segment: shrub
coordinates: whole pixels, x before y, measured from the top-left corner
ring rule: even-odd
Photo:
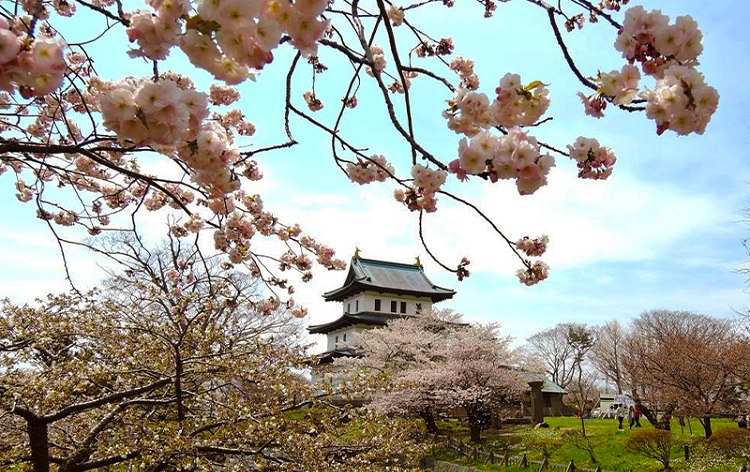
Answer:
[[[750,430],[737,428],[723,428],[714,433],[707,441],[708,449],[725,457],[732,458],[746,458],[750,457]]]
[[[627,440],[624,447],[629,451],[634,452],[659,461],[662,465],[664,470],[672,470],[670,464],[670,455],[672,447],[672,435],[670,431],[660,430],[644,430],[634,432]]]

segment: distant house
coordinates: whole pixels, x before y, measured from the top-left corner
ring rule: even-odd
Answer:
[[[563,404],[563,395],[567,394],[567,391],[555,383],[545,374],[529,372],[525,374],[527,382],[541,381],[543,382],[541,390],[543,399],[544,416],[559,416],[571,414],[568,408]],[[530,415],[530,413],[526,412],[524,413]]]

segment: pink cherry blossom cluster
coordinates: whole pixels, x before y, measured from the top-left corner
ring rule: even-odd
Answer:
[[[719,96],[714,88],[706,85],[702,74],[696,71],[697,59],[702,52],[702,34],[691,16],[679,16],[672,25],[669,18],[658,10],[646,11],[642,6],[634,6],[626,12],[624,23],[615,42],[615,46],[630,63],[639,62],[644,73],[657,79],[655,90],[641,92],[640,96],[648,100],[647,116],[656,121],[658,135],[670,128],[682,136],[694,132],[702,134],[718,105]],[[634,95],[629,89],[624,94],[629,100]]]
[[[361,185],[368,184],[375,181],[383,182],[387,179],[389,175],[393,175],[395,171],[394,167],[389,163],[383,155],[373,155],[367,160],[360,160],[356,163],[348,163],[346,167],[346,171],[349,178],[353,181]]]
[[[212,113],[211,118],[220,124],[227,132],[228,136],[233,137],[233,128],[240,136],[251,136],[255,134],[256,128],[253,123],[245,120],[245,116],[240,109],[231,109],[224,113]]]
[[[448,128],[459,134],[463,134],[467,136],[474,136],[482,130],[488,128],[492,125],[488,96],[482,93],[471,91],[467,89],[459,88],[456,92],[453,99],[448,101],[449,108],[442,113],[443,117],[447,119],[447,124]]]
[[[143,204],[146,209],[150,211],[156,211],[168,205],[173,208],[178,209],[180,204],[185,205],[192,203],[195,198],[193,192],[181,186],[174,184],[167,184],[165,189],[170,195],[160,190],[153,190],[143,194],[144,197]]]
[[[619,11],[623,5],[629,4],[629,0],[603,0],[598,5],[599,9],[606,10],[610,10]]]
[[[641,63],[644,73],[660,78],[665,68],[672,64],[680,64],[693,63],[702,52],[702,33],[698,30],[696,22],[689,16],[678,16],[674,24],[670,25],[669,18],[658,10],[647,11],[641,6],[634,6],[626,12],[624,22],[615,42],[615,47],[631,63],[637,61]]]
[[[548,278],[549,266],[541,261],[535,261],[530,268],[520,269],[515,273],[521,283],[528,286],[534,285]]]
[[[437,200],[435,196],[435,192],[427,191],[423,189],[413,187],[409,187],[405,190],[398,188],[394,191],[394,198],[399,202],[405,204],[410,211],[425,211],[429,213],[437,211]]]
[[[303,307],[295,306],[295,307],[291,309],[290,313],[296,318],[303,318],[307,315],[308,311],[307,309]]]
[[[455,47],[452,37],[445,37],[438,40],[431,40],[423,39],[413,50],[418,57],[421,58],[437,56],[446,56],[452,54],[455,48]],[[450,66],[452,70],[459,72],[454,66]],[[463,60],[462,58],[458,57],[453,60]],[[471,62],[471,68],[473,68],[473,61],[467,60]],[[473,73],[473,69],[472,71],[468,73]]]
[[[515,245],[517,249],[532,257],[537,257],[543,255],[546,251],[549,240],[548,235],[542,235],[541,237],[533,239],[527,236],[525,236],[517,241],[516,241]]]
[[[415,186],[427,192],[436,193],[445,182],[447,176],[447,172],[439,169],[434,170],[420,164],[416,164],[412,166],[411,174],[414,180],[413,181]]]
[[[154,9],[154,13],[143,10],[136,10],[130,14],[130,25],[126,31],[129,41],[138,44],[138,49],[132,49],[127,53],[132,57],[142,57],[152,60],[162,60],[166,58],[171,48],[177,44],[181,30],[181,18],[187,16],[191,8],[189,0],[149,0],[145,2]]]
[[[385,55],[384,49],[378,45],[370,45],[370,51],[372,58],[373,66],[365,68],[367,73],[372,76],[376,73],[378,73],[385,69],[387,65],[387,61]]]
[[[139,145],[146,143],[171,146],[194,138],[201,129],[201,123],[208,115],[208,104],[206,95],[191,89],[182,89],[172,80],[163,80],[156,82],[145,79],[126,78],[117,83],[102,83],[103,90],[98,95],[100,110],[104,119],[103,126],[116,133],[120,141],[129,141]]]
[[[40,97],[50,93],[60,87],[67,66],[63,52],[64,45],[60,42],[48,37],[40,36],[33,38],[27,35],[24,28],[17,27],[21,22],[19,17],[12,23],[0,16],[0,90],[12,93],[17,89],[24,98]]]
[[[474,71],[474,61],[470,59],[457,56],[449,63],[449,68],[457,73],[461,81],[460,87],[470,91],[477,90],[479,87],[480,83],[478,75]]]
[[[75,213],[68,211],[60,211],[53,216],[53,221],[57,224],[63,226],[71,226],[78,221],[78,217]]]
[[[201,128],[196,138],[183,144],[178,147],[178,155],[194,172],[192,177],[195,182],[209,190],[210,196],[220,196],[229,194],[239,189],[240,183],[232,170],[234,166],[240,160],[241,156],[238,149],[231,144],[231,140],[223,126],[215,122],[206,122]]]
[[[397,93],[404,94],[405,92],[404,83],[406,86],[406,90],[409,90],[411,86],[411,79],[417,77],[418,73],[411,71],[403,71],[403,82],[399,77],[392,83],[388,86],[388,90],[392,93]]]
[[[465,179],[467,174],[478,174],[487,173],[491,181],[495,182],[499,179],[516,179],[516,185],[520,195],[531,195],[539,188],[547,183],[547,175],[549,171],[555,164],[554,157],[548,154],[542,155],[536,138],[527,134],[518,128],[513,128],[504,137],[498,137],[486,131],[479,133],[468,141],[464,137],[459,143],[459,158],[449,164],[449,169],[460,179]]]
[[[638,85],[640,78],[640,71],[636,66],[629,64],[625,64],[620,71],[613,70],[608,73],[604,73],[600,72],[596,80],[599,86],[598,92],[588,97],[579,91],[578,94],[584,104],[586,114],[598,118],[603,116],[602,112],[606,107],[607,103],[607,99],[611,99],[615,104],[622,105],[630,104],[638,93]]]
[[[692,132],[702,134],[718,106],[719,100],[719,95],[715,88],[707,85],[702,74],[691,67],[673,65],[664,70],[664,77],[657,81],[654,91],[647,90],[641,95],[647,99],[646,113],[648,117],[656,121],[658,134],[662,134],[667,129],[671,129],[681,135],[686,135]]]
[[[443,117],[447,119],[449,128],[457,133],[473,136],[482,130],[494,126],[508,127],[521,126],[530,126],[537,122],[546,111],[550,104],[549,94],[544,84],[538,81],[523,87],[519,74],[508,73],[500,80],[500,85],[496,90],[496,98],[491,104],[487,95],[462,88],[458,89],[453,99],[448,101],[449,108],[443,112]]]
[[[532,125],[539,120],[549,107],[550,103],[548,89],[540,82],[536,82],[524,87],[518,74],[508,73],[501,78],[500,84],[496,91],[497,96],[491,106],[493,125],[507,127]]]
[[[387,12],[387,15],[391,22],[393,26],[399,26],[403,24],[404,20],[404,10],[394,4],[391,4]]]
[[[217,84],[210,85],[209,98],[210,103],[214,105],[229,105],[240,99],[240,92],[234,87]]]
[[[201,217],[194,213],[195,214],[191,214],[187,221],[184,224],[184,228],[188,231],[192,233],[198,233],[204,226],[204,221]]]
[[[329,20],[318,19],[329,3],[325,0],[307,0],[292,2],[288,0],[200,0],[198,7],[198,15],[187,20],[187,31],[179,40],[179,45],[193,64],[210,72],[217,78],[231,84],[237,84],[252,76],[252,70],[261,69],[273,60],[272,50],[278,46],[284,33],[290,37],[292,45],[306,55],[314,55],[317,50],[317,42],[329,28]]]
[[[564,24],[567,32],[571,32],[577,29],[582,29],[585,25],[585,17],[583,13],[579,13],[570,17],[566,20]],[[590,18],[596,19],[596,16],[591,15]]]
[[[342,270],[347,267],[347,263],[343,260],[334,258],[335,251],[331,248],[318,242],[310,236],[304,235],[300,235],[299,240],[300,244],[305,248],[313,252],[317,257],[317,262],[325,267],[335,270]],[[310,274],[308,279],[303,281],[311,280],[312,275]]]
[[[230,262],[234,264],[238,264],[251,257],[250,246],[250,241],[256,233],[256,221],[239,211],[232,211],[228,216],[222,230],[218,230],[214,232],[214,242],[216,249],[225,252],[228,256]]]
[[[319,99],[313,91],[307,91],[303,93],[303,97],[308,107],[311,111],[316,112],[322,110],[324,106],[323,102]]]
[[[161,80],[157,82],[128,78],[115,84],[93,80],[96,89],[101,90],[98,96],[105,127],[115,132],[120,140],[143,144],[158,145],[163,152],[177,154],[193,171],[192,180],[209,190],[209,196],[220,196],[229,194],[239,188],[239,182],[231,170],[240,158],[239,151],[232,144],[231,136],[223,125],[228,125],[220,120],[215,122],[203,122],[208,113],[208,96],[192,89],[192,81]],[[243,114],[239,113],[236,121],[228,124],[238,125],[237,121],[241,122]],[[153,200],[153,207],[159,201]]]
[[[578,137],[573,144],[567,146],[571,159],[576,160],[579,170],[578,177],[585,179],[603,180],[608,178],[611,174],[616,160],[615,152],[611,148],[603,146],[594,138]]]
[[[585,114],[598,119],[604,117],[603,111],[607,106],[607,99],[599,93],[597,93],[587,96],[581,92],[577,92],[577,93],[585,107]]]
[[[463,281],[463,279],[470,276],[470,271],[465,267],[470,264],[470,260],[464,256],[457,267],[456,271],[457,277],[459,281]]]
[[[409,187],[405,190],[399,188],[394,191],[394,198],[398,201],[405,204],[410,211],[419,211],[423,210],[429,213],[437,210],[437,200],[435,195],[445,182],[447,176],[447,172],[439,169],[434,170],[420,164],[416,164],[412,166],[411,174],[413,178],[413,186]]]
[[[313,263],[310,257],[305,254],[295,254],[294,252],[288,251],[280,257],[279,269],[283,271],[293,268],[302,271],[308,271],[312,269],[312,265]]]
[[[31,201],[35,193],[34,189],[23,181],[19,179],[16,182],[15,186],[18,193],[16,193],[16,198],[21,202],[25,203]]]
[[[278,310],[281,305],[281,300],[277,297],[270,297],[260,301],[255,304],[255,309],[260,313],[264,315],[269,315],[273,313]]]

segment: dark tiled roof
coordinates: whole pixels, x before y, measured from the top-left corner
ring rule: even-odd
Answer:
[[[434,302],[451,299],[456,291],[438,286],[432,283],[424,273],[421,265],[406,264],[354,257],[351,261],[347,276],[342,287],[328,292],[323,295],[326,301],[341,301],[350,296],[367,290],[405,295],[428,297]]]
[[[345,348],[343,349],[337,349],[330,351],[323,352],[314,356],[314,360],[315,364],[326,364],[330,363],[335,359],[341,357],[359,357],[360,353],[350,348]]]
[[[312,325],[307,328],[311,334],[323,334],[357,324],[363,324],[371,326],[384,326],[394,315],[382,313],[364,312],[354,314],[345,314],[333,321],[324,324]]]

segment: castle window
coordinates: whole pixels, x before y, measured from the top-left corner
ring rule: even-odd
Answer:
[[[349,303],[347,303],[347,308],[346,313],[350,313],[351,311],[351,304]]]
[[[355,312],[359,313],[359,300],[356,300],[355,305]]]
[[[404,314],[406,313],[406,309],[407,305],[406,302],[402,301],[401,303],[400,301],[400,313]]]
[[[347,335],[345,332],[343,335],[343,342],[346,342],[347,340]]]
[[[374,310],[376,311],[380,311],[381,309],[381,300],[379,299],[375,299],[374,302]]]
[[[337,344],[339,340],[339,336],[337,334],[335,337],[335,341]]]
[[[391,305],[390,310],[392,313],[396,313],[397,311],[397,301],[393,300],[392,302],[391,300]]]

